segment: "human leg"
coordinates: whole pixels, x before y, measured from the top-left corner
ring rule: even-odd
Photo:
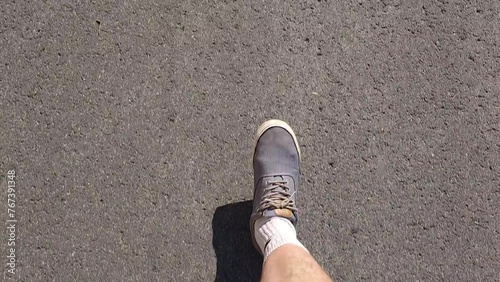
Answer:
[[[289,282],[302,281],[316,281],[314,282],[332,281],[329,277],[308,251],[301,247],[291,244],[287,244],[278,248],[269,255],[263,266],[261,282],[274,282],[285,281]]]

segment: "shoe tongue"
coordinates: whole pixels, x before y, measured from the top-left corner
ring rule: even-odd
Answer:
[[[274,212],[276,215],[277,216],[283,217],[288,219],[292,219],[294,216],[292,211],[288,209],[275,209]]]
[[[291,210],[287,209],[275,209],[271,210],[268,210],[264,212],[264,216],[269,218],[272,217],[280,217],[288,219],[292,221],[296,220],[295,219],[295,216]]]

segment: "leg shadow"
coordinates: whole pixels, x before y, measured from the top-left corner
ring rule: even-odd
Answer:
[[[232,281],[259,281],[262,267],[262,258],[253,247],[249,227],[249,221],[252,209],[252,201],[246,201],[237,203],[225,205],[217,208],[212,221],[213,237],[213,247],[215,251],[217,259],[217,269],[215,282]]]

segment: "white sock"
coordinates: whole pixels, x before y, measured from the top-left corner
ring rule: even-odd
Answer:
[[[284,218],[278,217],[267,218],[263,217],[257,219],[254,226],[255,230],[254,231],[256,241],[261,250],[264,255],[264,262],[270,254],[275,250],[280,247],[286,244],[293,244],[301,247],[307,250],[298,240],[296,235],[296,231],[292,223],[288,220]]]

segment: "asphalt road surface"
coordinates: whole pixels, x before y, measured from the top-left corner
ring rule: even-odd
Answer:
[[[337,281],[500,281],[500,0],[425,0],[211,1],[101,1],[46,1],[2,1],[0,5],[0,220],[6,226],[1,234],[2,281],[258,281],[262,260],[251,247],[248,224],[252,191],[251,145],[256,127],[268,118],[284,119],[295,129],[302,149],[302,186],[298,196],[300,211],[298,233],[301,241]],[[11,169],[15,174],[13,218],[8,216],[8,192]],[[15,256],[15,267],[7,265],[12,252]],[[6,227],[14,217],[14,230]],[[15,242],[14,253],[10,249],[9,242]]]

